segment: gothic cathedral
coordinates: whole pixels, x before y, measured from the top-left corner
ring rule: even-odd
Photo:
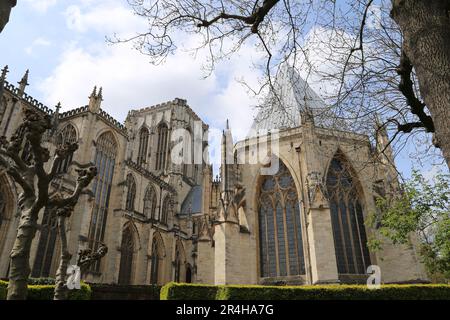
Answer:
[[[185,100],[179,99],[129,112],[123,125],[102,109],[102,90],[94,89],[89,98],[89,104],[69,111],[51,110],[25,93],[28,74],[15,87],[2,77],[0,90],[0,136],[10,137],[23,119],[22,108],[31,108],[54,119],[57,123],[56,132],[47,135],[44,143],[53,155],[56,146],[69,142],[79,142],[79,149],[72,157],[58,167],[58,177],[52,185],[55,191],[65,194],[72,192],[76,182],[75,164],[93,163],[99,170],[87,194],[82,195],[67,226],[69,247],[75,265],[79,250],[89,248],[95,251],[104,244],[108,247],[108,253],[100,262],[92,265],[83,277],[87,282],[140,285],[149,284],[164,284],[171,281],[213,284],[283,284],[366,283],[368,266],[379,265],[383,284],[426,280],[425,272],[417,257],[413,241],[411,246],[385,244],[382,251],[370,252],[366,242],[374,232],[365,222],[367,215],[376,210],[375,201],[377,197],[396,190],[397,178],[386,132],[379,132],[376,138],[377,146],[373,147],[368,136],[352,132],[332,129],[321,123],[310,110],[319,108],[320,99],[297,74],[290,74],[290,80],[280,82],[286,103],[283,112],[275,108],[257,115],[252,129],[265,135],[250,136],[235,143],[228,125],[223,132],[221,174],[215,178],[212,166],[204,155],[208,150],[208,125],[201,120]],[[55,216],[43,209],[40,216],[39,227],[32,248],[30,263],[32,277],[54,277],[59,259],[59,241]],[[4,172],[0,172],[0,278],[8,278],[9,256],[16,234],[18,218],[16,206],[19,189]],[[193,139],[183,139],[182,154],[191,160],[180,163],[172,161],[179,138],[176,134],[181,128]],[[258,145],[266,139],[266,161],[249,161],[258,151]],[[30,162],[29,145],[24,142],[22,158]],[[309,108],[305,106],[305,95],[310,97]],[[386,152],[381,156],[379,151],[386,147]]]

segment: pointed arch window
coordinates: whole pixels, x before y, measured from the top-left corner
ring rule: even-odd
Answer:
[[[183,273],[184,275],[185,269],[184,271],[185,256],[183,247],[181,243],[177,243],[176,246],[175,258],[174,265],[174,281],[177,282],[181,282],[182,278]]]
[[[138,165],[142,165],[146,163],[147,159],[147,153],[149,137],[149,130],[145,127],[144,127],[140,130],[139,137],[139,148],[137,162]]]
[[[163,257],[161,245],[156,237],[154,237],[152,243],[151,265],[150,283],[153,284],[160,284],[160,274]]]
[[[330,202],[330,207],[337,265],[339,274],[365,274],[368,266],[371,264],[369,252],[367,246],[367,238],[365,229],[362,203],[357,180],[350,165],[341,154],[337,154],[332,160],[328,171],[326,183],[328,195]]]
[[[115,160],[117,152],[117,144],[112,132],[108,131],[100,136],[97,141],[96,146],[95,162],[98,172],[93,182],[94,203],[91,218],[88,237],[89,241],[89,246],[93,251],[97,251],[98,247],[103,243],[109,207],[109,202],[115,165]],[[99,271],[99,264],[98,262],[92,265],[92,270]]]
[[[192,143],[192,136],[191,129],[187,128],[183,137],[183,175],[186,176],[190,176],[190,174],[189,169],[193,166],[194,160],[194,149]]]
[[[286,166],[280,161],[279,171],[276,175],[270,176],[266,176],[262,181],[259,198],[259,215],[260,269],[261,277],[275,277],[305,275],[301,220],[298,197],[294,181]]]
[[[134,207],[136,192],[136,185],[135,180],[132,174],[128,174],[126,181],[127,181],[127,187],[126,206],[126,210],[130,211],[134,211]]]
[[[168,135],[168,128],[166,124],[165,123],[161,123],[158,128],[158,136],[157,145],[156,160],[155,169],[158,170],[164,170],[166,166],[167,153]]]
[[[38,278],[43,277],[50,277],[51,268],[53,259],[55,252],[55,245],[57,241],[58,230],[57,221],[57,217],[55,211],[50,210],[46,208],[44,211],[43,218],[41,225],[39,241],[33,266],[32,277]]]
[[[149,185],[146,190],[144,197],[144,215],[148,218],[153,220],[157,218],[155,216],[156,210],[156,200],[157,202],[156,194],[155,190],[153,186]]]
[[[168,221],[169,217],[173,212],[173,205],[174,207],[173,201],[170,195],[167,195],[164,199],[161,212],[160,222],[166,225],[168,224]]]
[[[121,253],[120,265],[118,283],[120,284],[127,285],[131,284],[133,264],[134,246],[133,234],[131,228],[127,226],[123,232],[121,245],[120,249]]]
[[[60,147],[66,144],[71,144],[76,142],[77,140],[77,136],[76,131],[73,125],[71,124],[67,124],[61,131],[58,135],[57,137],[57,141],[56,142],[58,147]],[[57,168],[57,173],[66,173],[71,162],[72,162],[73,154],[71,154],[71,155],[59,163],[58,167]]]

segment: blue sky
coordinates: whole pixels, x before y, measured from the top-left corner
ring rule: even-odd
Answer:
[[[10,22],[0,36],[0,66],[9,64],[8,80],[13,83],[19,81],[26,69],[30,69],[28,93],[51,108],[60,101],[66,110],[88,104],[89,95],[95,85],[102,86],[104,91],[104,101],[102,107],[119,121],[123,121],[129,109],[137,109],[174,99],[176,97],[187,99],[189,104],[205,122],[214,128],[223,128],[226,118],[230,119],[234,135],[243,138],[251,124],[256,111],[251,107],[257,103],[235,79],[244,77],[251,84],[256,84],[258,72],[250,66],[256,57],[251,47],[245,47],[230,60],[219,64],[214,73],[204,80],[204,73],[201,69],[204,56],[200,53],[195,59],[182,48],[162,65],[156,66],[149,63],[147,57],[131,49],[130,45],[110,45],[105,40],[105,36],[115,34],[128,35],[139,29],[145,28],[145,22],[133,15],[124,0],[21,0],[13,10]],[[409,158],[409,152],[403,151],[396,160],[401,172],[408,176],[413,166],[420,168],[417,162]],[[186,47],[195,42],[195,38],[188,38],[183,41]],[[430,163],[426,162],[422,170],[431,171]]]

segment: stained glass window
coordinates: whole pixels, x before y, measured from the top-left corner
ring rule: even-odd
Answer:
[[[146,190],[144,197],[144,212],[143,212],[146,217],[152,219],[156,219],[156,203],[157,201],[156,194],[155,190],[153,186],[149,185]]]
[[[301,275],[305,274],[303,247],[299,205],[296,188],[293,179],[285,165],[280,160],[280,168],[276,175],[265,177],[261,185],[261,189],[259,199],[259,229],[260,251],[260,271],[262,277],[272,277]]]
[[[169,195],[164,198],[164,199],[162,207],[161,212],[160,222],[167,225],[169,216],[172,214],[173,208],[173,201],[170,195]]]
[[[108,131],[99,137],[96,144],[96,149],[95,162],[98,172],[93,182],[93,192],[95,196],[88,237],[89,239],[89,247],[96,252],[104,237],[109,206],[109,201],[113,177],[115,165],[115,161],[117,149],[117,145],[114,137],[112,133]],[[95,263],[92,269],[99,272],[99,264]]]
[[[330,207],[335,248],[338,271],[339,274],[365,274],[368,266],[370,265],[370,257],[367,245],[367,238],[364,223],[361,196],[357,187],[358,183],[348,162],[339,154],[332,159],[327,176],[327,190],[330,201]]]
[[[138,165],[142,165],[146,163],[147,153],[148,144],[149,136],[149,132],[147,128],[143,127],[140,131],[139,136],[139,148],[137,162]]]
[[[135,180],[132,174],[128,174],[127,179],[127,189],[126,206],[126,210],[130,211],[134,211],[134,205],[136,193],[136,185]]]
[[[158,128],[158,139],[157,143],[156,162],[155,169],[158,170],[164,170],[166,165],[167,154],[168,134],[168,128],[166,124],[162,123]]]
[[[151,266],[150,283],[153,284],[158,284],[161,282],[160,279],[160,272],[163,259],[162,246],[164,245],[159,242],[163,240],[158,238],[156,235],[153,239],[152,244],[151,262]]]
[[[120,248],[121,256],[119,274],[118,283],[121,284],[127,285],[131,284],[132,269],[133,265],[134,243],[132,231],[130,227],[127,227],[123,232],[121,246]]]
[[[39,241],[33,266],[32,277],[38,278],[41,277],[50,277],[50,274],[53,258],[55,251],[55,245],[57,240],[58,230],[57,217],[54,211],[47,209],[44,210],[43,219],[41,225]]]
[[[67,143],[71,144],[76,142],[77,141],[77,137],[75,128],[71,124],[67,124],[61,131],[58,135],[57,138],[57,145],[58,147],[62,146]],[[72,154],[61,162],[59,164],[57,168],[57,173],[66,173],[71,162],[73,157],[73,154]]]

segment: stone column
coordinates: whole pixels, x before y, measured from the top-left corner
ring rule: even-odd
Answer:
[[[325,170],[322,159],[319,152],[321,151],[317,143],[318,139],[312,118],[304,116],[302,125],[303,143],[302,147],[298,149],[300,166],[304,185],[302,186],[306,193],[305,197],[306,221],[306,228],[310,261],[310,275],[312,284],[329,283],[339,283],[336,259],[330,210],[328,201],[324,194],[324,187],[323,177]]]

